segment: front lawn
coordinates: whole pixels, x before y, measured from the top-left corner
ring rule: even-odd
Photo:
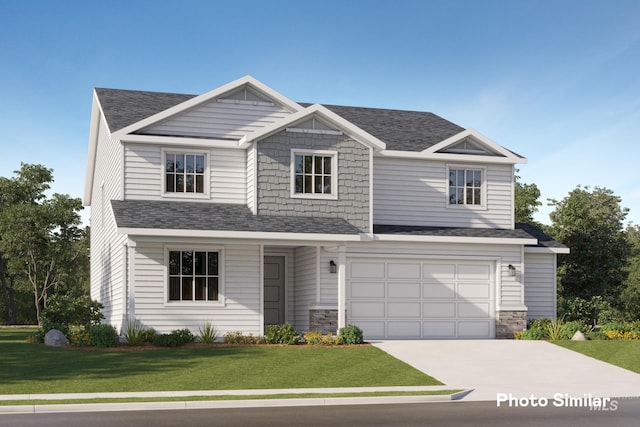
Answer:
[[[606,362],[635,372],[640,374],[640,341],[636,340],[592,340],[590,341],[551,341],[555,344],[563,347]]]
[[[70,393],[105,392],[257,389],[436,385],[443,384],[372,346],[318,347],[302,346],[214,346],[132,351],[122,350],[91,350],[50,348],[43,345],[26,343],[25,338],[34,331],[0,327],[0,394]]]

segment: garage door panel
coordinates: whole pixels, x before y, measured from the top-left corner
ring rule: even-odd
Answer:
[[[390,318],[409,318],[407,317],[419,318],[421,317],[420,302],[387,302],[387,316]]]
[[[490,304],[487,302],[462,302],[458,304],[458,317],[463,318],[486,318],[490,317],[489,314]]]
[[[361,327],[366,339],[465,338],[493,338],[495,326],[494,312],[495,270],[491,261],[447,260],[389,257],[387,258],[366,258],[348,259],[347,294],[348,323]]]
[[[463,338],[490,338],[490,321],[482,321],[466,322],[462,321],[458,323],[458,337]]]
[[[440,338],[450,338],[456,336],[456,321],[431,321],[429,322],[423,322],[423,337]]]
[[[422,335],[421,334],[421,321],[415,321],[411,322],[407,321],[400,322],[392,321],[387,323],[387,336],[390,338],[410,338]]]
[[[359,278],[370,278],[385,279],[385,264],[382,262],[352,262],[350,268],[350,277],[358,279]]]
[[[424,302],[423,305],[423,316],[426,318],[451,318],[455,317],[456,313],[455,307],[455,303],[451,302]]]
[[[423,284],[423,294],[424,298],[447,299],[455,299],[455,283],[431,283],[429,284]]]
[[[490,298],[490,283],[459,283],[458,286],[458,298],[467,299],[486,299]]]
[[[421,263],[401,263],[389,262],[387,268],[387,277],[390,279],[421,279],[420,271]]]
[[[369,301],[353,301],[350,305],[350,312],[352,317],[357,318],[382,318],[386,317],[385,312],[385,304],[383,301],[379,302]]]
[[[420,283],[398,283],[390,282],[388,286],[387,294],[389,298],[420,298]]]
[[[385,294],[385,282],[365,282],[355,281],[351,282],[350,291],[350,296],[353,298],[384,298]]]

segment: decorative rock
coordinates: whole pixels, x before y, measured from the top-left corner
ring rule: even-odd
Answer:
[[[45,345],[53,347],[63,347],[67,345],[68,341],[64,334],[60,331],[56,329],[52,329],[45,334],[45,339],[44,341]]]
[[[580,330],[576,331],[571,339],[577,341],[586,341],[586,337],[585,336]]]

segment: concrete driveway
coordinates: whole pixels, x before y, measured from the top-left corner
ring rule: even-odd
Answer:
[[[418,369],[434,377],[452,388],[473,389],[463,400],[492,401],[508,396],[515,399],[532,396],[548,398],[551,405],[557,397],[561,402],[566,398],[606,397],[617,398],[640,397],[640,375],[543,341],[489,340],[439,340],[417,341],[389,341],[372,342],[375,346]]]

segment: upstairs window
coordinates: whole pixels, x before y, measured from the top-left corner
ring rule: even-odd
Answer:
[[[169,251],[169,290],[168,288],[169,301],[219,301],[220,274],[220,268],[219,264],[220,254],[218,251],[203,251],[185,250],[183,251]]]
[[[464,168],[452,167],[449,170],[449,205],[477,205],[479,206],[483,204],[483,169]]]
[[[185,153],[165,152],[165,193],[196,193],[205,194],[205,165],[206,155],[201,153]]]
[[[336,163],[337,153],[324,151],[296,151],[292,153],[292,197],[298,197],[321,198],[337,198],[337,182]]]

